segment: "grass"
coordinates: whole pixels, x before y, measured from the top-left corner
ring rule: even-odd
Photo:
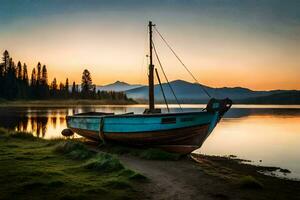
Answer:
[[[31,133],[25,132],[13,132],[8,135],[12,138],[22,139],[31,140],[32,140],[32,141],[36,139],[36,137],[34,137]]]
[[[98,172],[112,172],[119,171],[125,169],[125,168],[118,159],[114,156],[110,154],[106,153],[98,153],[97,156],[92,159],[83,166],[87,169],[89,169],[94,170]]]
[[[116,157],[108,153],[97,153],[90,150],[82,144],[78,142],[69,140],[65,141],[56,140],[54,141],[48,141],[32,137],[29,133],[20,133],[10,132],[0,127],[0,199],[23,199],[27,198],[32,199],[135,199],[142,196],[135,188],[144,181],[146,177],[125,167]]]
[[[80,160],[84,160],[93,157],[95,154],[95,152],[93,152],[85,147],[85,145],[77,141],[60,141],[55,147],[54,152],[58,153],[63,154],[72,159]]]
[[[246,189],[262,189],[263,187],[263,185],[257,180],[252,176],[248,175],[249,176],[244,176],[239,179],[238,183],[241,188]]]
[[[144,159],[149,160],[171,160],[175,161],[180,159],[180,158],[184,156],[180,154],[167,152],[160,149],[150,148],[137,148],[119,145],[107,144],[100,147],[103,151],[111,152],[115,154],[120,154],[118,155],[126,154],[130,155]]]

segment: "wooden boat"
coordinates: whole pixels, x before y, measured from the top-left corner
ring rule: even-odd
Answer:
[[[86,138],[93,140],[101,140],[107,142],[112,142],[145,147],[153,147],[162,148],[168,151],[182,153],[186,154],[191,152],[196,149],[200,148],[205,140],[213,130],[222,117],[230,108],[232,103],[230,99],[219,100],[212,98],[208,103],[205,109],[201,111],[195,112],[161,113],[160,109],[155,109],[154,98],[154,78],[153,76],[154,66],[152,62],[152,51],[153,47],[152,36],[152,31],[153,23],[149,22],[150,49],[149,56],[150,60],[148,80],[149,78],[149,108],[142,114],[135,114],[131,113],[116,115],[112,113],[82,113],[71,116],[67,116],[67,125],[70,130]],[[158,76],[159,83],[161,81]]]

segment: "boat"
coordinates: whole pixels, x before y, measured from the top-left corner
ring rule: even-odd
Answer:
[[[159,148],[170,152],[174,152],[183,154],[187,154],[199,148],[210,134],[226,112],[230,109],[232,102],[229,98],[223,99],[219,99],[211,98],[204,109],[192,112],[170,112],[162,113],[160,109],[155,108],[154,97],[154,69],[156,73],[158,81],[161,87],[160,79],[156,69],[154,67],[153,60],[153,48],[156,54],[155,46],[152,39],[152,35],[154,24],[150,21],[148,25],[149,33],[149,70],[148,74],[149,90],[149,107],[141,114],[127,113],[123,114],[105,113],[81,113],[66,117],[68,130],[76,133],[88,139],[110,143],[130,145],[148,148]],[[162,87],[161,88],[168,110],[169,108]],[[161,66],[161,64],[158,57],[156,58]]]

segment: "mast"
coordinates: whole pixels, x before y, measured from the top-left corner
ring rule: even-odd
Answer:
[[[155,107],[154,106],[154,67],[152,59],[152,48],[153,50],[152,41],[152,28],[154,25],[153,26],[152,21],[149,21],[149,55],[150,62],[149,67],[148,81],[149,87],[149,111],[150,113],[154,111]]]

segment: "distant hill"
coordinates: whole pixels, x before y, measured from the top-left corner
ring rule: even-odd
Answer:
[[[248,103],[255,104],[275,104],[294,105],[300,105],[300,91],[282,91],[284,92],[269,95],[267,96],[250,98],[246,99],[239,100],[235,103],[250,104]]]
[[[101,91],[111,91],[122,92],[128,90],[129,90],[143,86],[139,84],[132,84],[132,85],[125,82],[117,81],[115,82],[110,84],[104,85],[96,85],[96,91],[100,90]],[[79,90],[81,90],[81,86],[79,83],[78,86]],[[70,92],[72,89],[72,85],[70,85],[69,88]]]
[[[282,101],[280,98],[292,98],[297,99],[290,102],[297,102],[300,98],[293,92],[298,92],[300,91],[286,90],[257,91],[254,91],[246,88],[238,87],[229,87],[213,88],[208,86],[202,85],[213,97],[218,98],[224,98],[228,97],[237,102],[251,103],[254,102],[263,102],[264,97],[268,97],[270,102],[274,98],[278,98],[275,102],[280,103],[278,102]],[[206,95],[199,84],[189,82],[181,80],[175,80],[170,83],[177,97],[181,103],[206,103],[209,98]],[[142,86],[133,89],[127,90],[125,92],[129,98],[144,101],[148,99],[148,86]],[[169,102],[175,102],[175,99],[167,83],[163,83],[162,86]],[[163,102],[163,97],[159,85],[155,85],[154,90],[156,102]]]
[[[202,85],[202,87],[198,84],[185,81],[181,80],[170,81],[170,83],[177,97],[181,103],[207,103],[208,99],[207,95],[203,91],[201,87],[206,89],[212,97],[219,98],[224,98],[229,97],[235,102],[233,103],[248,104],[300,104],[300,91],[294,90],[281,90],[259,91],[254,91],[247,88],[239,87],[227,87],[213,88],[208,86]],[[136,100],[142,102],[146,102],[148,99],[148,86],[137,84],[132,85],[125,82],[117,81],[114,83],[102,86],[96,86],[97,90],[104,91],[124,91],[128,97]],[[167,83],[163,83],[162,86],[166,95],[167,99],[169,103],[176,103],[175,99]],[[163,103],[164,101],[159,84],[154,86],[155,99],[157,103]],[[80,90],[80,84],[79,87]],[[71,85],[70,88],[71,91]]]
[[[116,92],[124,91],[140,87],[143,85],[136,84],[132,85],[125,82],[117,81],[115,82],[114,83],[102,86],[96,86],[96,89],[102,91],[118,91]]]

